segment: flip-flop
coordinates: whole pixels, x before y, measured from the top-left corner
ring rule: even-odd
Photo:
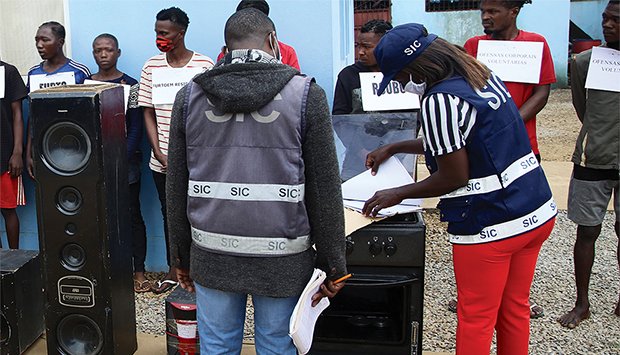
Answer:
[[[137,293],[142,293],[151,291],[152,287],[152,286],[149,280],[140,281],[134,279],[134,292]]]
[[[542,307],[538,305],[534,302],[530,301],[530,319],[536,319],[540,318],[544,316],[544,311]]]
[[[173,280],[165,279],[165,280],[157,282],[157,286],[152,289],[152,292],[156,294],[161,294],[171,290],[172,289],[179,284],[178,283],[178,282]]]

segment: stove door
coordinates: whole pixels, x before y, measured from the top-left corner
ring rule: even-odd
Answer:
[[[423,283],[423,268],[350,267],[349,270],[354,274],[336,297],[331,300],[331,304],[320,317],[315,328],[313,345],[311,354],[357,354],[370,353],[393,354],[416,354],[421,348],[422,301]]]

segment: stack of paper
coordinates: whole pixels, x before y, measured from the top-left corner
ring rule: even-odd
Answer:
[[[307,285],[303,291],[292,313],[289,326],[289,335],[292,339],[294,344],[298,350],[299,354],[303,355],[309,352],[312,344],[314,328],[317,320],[322,311],[330,305],[328,297],[323,297],[316,306],[312,307],[312,296],[318,292],[320,286],[326,278],[325,272],[315,268],[314,272]]]
[[[371,170],[369,169],[358,175],[348,180],[342,184],[342,190],[344,206],[359,212],[361,212],[365,202],[369,199],[378,191],[414,183],[413,179],[399,160],[392,156],[380,165],[376,175],[371,175]],[[405,199],[398,205],[386,208],[379,211],[377,217],[384,217],[421,210],[421,199]]]

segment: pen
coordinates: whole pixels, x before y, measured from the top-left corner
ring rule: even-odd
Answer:
[[[340,283],[346,280],[352,276],[354,275],[351,273],[348,274],[334,281],[333,283],[336,284]]]

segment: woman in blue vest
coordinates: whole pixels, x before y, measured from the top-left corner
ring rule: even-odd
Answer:
[[[504,84],[485,66],[459,48],[428,32],[421,24],[405,24],[394,28],[381,39],[374,53],[384,77],[378,92],[382,93],[390,80],[398,80],[408,91],[422,95],[422,126],[424,138],[385,146],[367,155],[366,165],[375,173],[385,159],[396,153],[424,154],[431,176],[417,183],[377,192],[364,206],[364,214],[375,216],[380,209],[397,204],[405,198],[441,197],[438,206],[441,220],[448,222],[448,231],[453,248],[453,262],[458,294],[457,354],[489,354],[494,330],[497,330],[497,354],[528,354],[530,312],[528,298],[539,249],[550,234],[555,221],[556,209],[548,183],[532,151],[522,119]]]

